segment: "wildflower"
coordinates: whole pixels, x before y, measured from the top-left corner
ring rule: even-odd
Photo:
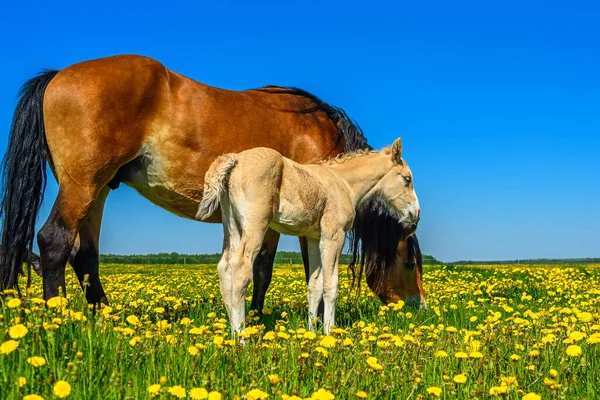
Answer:
[[[30,394],[23,397],[23,400],[44,400],[44,398],[43,397],[36,394]]]
[[[536,393],[530,392],[522,397],[522,400],[541,400],[541,396],[537,395]]]
[[[199,354],[199,349],[194,346],[190,346],[189,348],[188,346],[188,353],[193,356],[197,356],[195,355]]]
[[[140,324],[140,321],[138,317],[134,315],[131,315],[126,318],[126,320],[127,322],[132,325],[136,325]]]
[[[186,396],[186,389],[181,386],[177,385],[177,386],[170,387],[168,390],[168,393],[178,398],[185,398]]]
[[[430,387],[426,389],[426,392],[436,397],[440,397],[442,392],[442,389],[434,386],[435,387]]]
[[[8,354],[18,348],[19,342],[14,340],[7,340],[0,345],[0,354]]]
[[[576,315],[579,320],[579,321],[584,322],[584,323],[589,322],[593,319],[593,315],[591,313],[587,312],[581,312],[583,313],[579,313]]]
[[[445,358],[448,357],[448,353],[442,350],[440,350],[435,353],[435,357],[441,358]]]
[[[357,391],[356,394],[357,397],[363,399],[367,398],[368,394],[364,391]]]
[[[18,378],[16,384],[18,385],[16,386],[22,387],[27,383],[27,379],[26,378],[21,376],[21,377]]]
[[[520,360],[521,358],[522,357],[516,354],[512,354],[510,357],[511,360],[516,361]]]
[[[147,390],[150,394],[152,396],[154,396],[158,394],[160,390],[161,386],[160,384],[153,384],[148,387]]]
[[[57,308],[61,308],[67,305],[67,299],[61,296],[55,296],[57,297],[50,298],[46,303],[47,307],[52,309]]]
[[[263,336],[263,340],[266,340],[271,341],[275,339],[275,333],[273,331],[269,331]]]
[[[508,390],[506,386],[494,386],[489,390],[489,394],[492,395],[496,395],[505,394],[507,391]]]
[[[7,302],[7,306],[10,308],[16,308],[21,306],[21,300],[17,298],[13,298]]]
[[[535,357],[539,356],[540,352],[539,350],[535,349],[536,350],[532,350],[527,354],[531,357]]]
[[[268,398],[269,396],[267,393],[261,390],[257,389],[254,389],[249,391],[246,395],[247,400],[260,400]]]
[[[482,358],[483,356],[484,355],[480,352],[478,351],[474,351],[470,353],[469,352],[469,357],[472,358]]]
[[[269,377],[268,378],[269,382],[273,385],[277,384],[280,380],[279,376],[276,374],[271,374],[267,376]]]
[[[554,369],[550,369],[549,374],[552,378],[556,378],[558,375],[558,371]]]
[[[312,394],[311,399],[320,400],[331,400],[335,399],[335,396],[330,392],[322,388]]]
[[[192,400],[204,400],[208,398],[208,391],[204,388],[194,388],[190,390],[189,394]]]
[[[517,385],[517,381],[516,377],[512,376],[508,376],[510,377],[504,377],[501,379],[502,385],[503,386],[510,386]]]
[[[336,339],[332,336],[326,335],[328,336],[325,336],[321,339],[320,344],[322,346],[328,348],[334,347],[337,341],[337,339]]]
[[[454,382],[461,384],[466,382],[467,380],[467,378],[465,374],[458,374],[453,378]]]
[[[582,350],[580,346],[576,345],[569,345],[566,350],[566,354],[569,356],[578,356],[582,354]]]
[[[221,393],[215,391],[211,391],[208,396],[208,400],[221,400],[222,396],[221,397]]]
[[[459,359],[467,359],[469,357],[467,353],[463,352],[457,352],[456,354],[455,352],[455,357]]]
[[[28,363],[33,366],[36,367],[44,366],[46,363],[46,361],[44,357],[32,356],[34,357],[29,357],[27,360]]]
[[[303,334],[304,339],[312,340],[316,338],[316,334],[314,332],[308,331],[306,332]]]
[[[190,325],[192,322],[191,318],[185,317],[180,320],[180,324],[186,326],[186,327]]]
[[[69,383],[63,380],[59,380],[61,381],[56,382],[53,387],[53,392],[57,397],[61,398],[65,398],[70,395],[71,391],[71,387]]]
[[[9,330],[9,336],[13,339],[19,339],[23,337],[28,333],[28,329],[22,324],[16,324],[18,325],[11,326]]]

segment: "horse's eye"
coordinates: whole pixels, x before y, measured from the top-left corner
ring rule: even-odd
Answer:
[[[412,179],[411,180],[411,176],[403,176],[404,179],[407,185],[410,184]]]

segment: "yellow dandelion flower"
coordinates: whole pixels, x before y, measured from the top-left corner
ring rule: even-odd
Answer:
[[[208,397],[208,391],[204,388],[194,388],[190,390],[189,394],[192,400],[206,400]]]
[[[363,399],[367,398],[368,394],[367,392],[363,391],[357,391],[356,394],[357,397]]]
[[[222,396],[220,392],[212,391],[211,391],[208,396],[208,400],[221,400]]]
[[[501,380],[503,386],[510,386],[517,385],[517,378],[513,376],[510,376],[506,377],[502,377]]]
[[[66,306],[68,302],[67,299],[61,296],[55,296],[57,297],[50,298],[46,303],[47,307],[52,309],[57,308],[62,308]]]
[[[150,395],[154,396],[158,394],[160,390],[161,386],[160,384],[155,384],[148,386],[147,390],[150,394]]]
[[[494,386],[489,390],[489,394],[492,395],[498,395],[505,394],[507,391],[508,390],[506,386]]]
[[[8,354],[17,349],[19,342],[14,340],[7,340],[0,345],[0,354]]]
[[[304,333],[303,338],[305,339],[312,340],[316,338],[316,334],[314,332],[308,331]]]
[[[267,393],[261,390],[257,389],[254,389],[249,391],[246,395],[247,400],[259,400],[266,399],[270,396]]]
[[[440,350],[435,353],[435,357],[441,358],[445,358],[448,357],[448,353],[442,350]]]
[[[53,387],[53,392],[57,397],[61,398],[65,398],[70,395],[71,391],[71,387],[69,383],[63,380],[59,380],[61,381],[56,382]]]
[[[536,393],[531,392],[529,393],[528,393],[522,397],[522,400],[541,400],[541,396],[536,394]]]
[[[467,376],[464,374],[458,374],[453,378],[454,382],[461,384],[466,382],[467,380]]]
[[[549,374],[552,378],[556,378],[558,375],[558,371],[554,369],[550,369]]]
[[[45,399],[41,396],[36,394],[30,394],[23,397],[23,400],[43,400]]]
[[[189,346],[187,350],[190,355],[195,356],[199,354],[199,350],[198,348],[194,346]]]
[[[566,350],[566,354],[573,357],[575,356],[579,356],[582,354],[582,350],[580,346],[576,345],[569,345]]]
[[[178,398],[185,398],[186,396],[186,389],[181,386],[177,385],[178,386],[174,386],[167,389],[168,393]]]
[[[436,397],[440,397],[442,393],[442,389],[438,387],[433,386],[426,389],[426,392]]]
[[[20,307],[22,303],[21,300],[17,298],[13,298],[7,302],[7,306],[10,308],[15,308]]]
[[[46,363],[46,361],[44,357],[33,356],[28,358],[27,361],[29,364],[35,367],[40,367],[45,365]]]
[[[274,385],[280,382],[280,379],[278,375],[276,374],[270,374],[269,376],[268,374],[268,379],[271,384]]]
[[[21,377],[18,378],[16,382],[17,386],[22,387],[27,384],[27,380],[26,378],[21,376]]]
[[[478,351],[474,351],[470,353],[469,352],[469,357],[472,358],[482,358],[483,356],[484,355],[480,352]]]
[[[324,347],[329,348],[334,347],[337,341],[337,339],[332,336],[327,335],[322,338],[319,344]]]
[[[511,360],[516,361],[520,360],[521,358],[522,357],[516,354],[512,354],[510,357]]]
[[[126,318],[126,320],[127,322],[132,325],[136,325],[140,324],[140,321],[138,317],[134,315],[131,315]]]
[[[9,336],[13,339],[19,339],[23,337],[28,333],[28,329],[22,324],[16,324],[18,325],[11,326],[9,330]]]
[[[455,357],[459,359],[467,359],[469,357],[467,353],[463,352],[457,352],[456,354],[455,352]]]
[[[334,400],[335,396],[330,392],[322,388],[315,392],[311,395],[311,399],[320,400]]]

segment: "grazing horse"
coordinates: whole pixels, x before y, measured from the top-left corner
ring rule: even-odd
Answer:
[[[100,228],[105,201],[110,191],[123,182],[157,205],[180,216],[193,219],[203,195],[203,178],[211,163],[219,155],[259,147],[269,147],[300,163],[314,162],[335,156],[340,153],[369,147],[359,127],[341,110],[300,89],[277,87],[268,87],[238,92],[208,86],[174,72],[153,59],[132,55],[122,55],[77,63],[59,71],[46,71],[26,82],[22,88],[13,118],[8,147],[4,157],[1,214],[3,220],[1,243],[6,250],[0,254],[0,289],[18,287],[18,274],[23,272],[22,261],[33,245],[35,223],[43,197],[46,180],[46,161],[58,182],[59,191],[49,217],[37,235],[42,265],[44,298],[52,298],[65,290],[65,265],[72,251],[70,261],[80,282],[88,275],[87,302],[95,304],[107,301],[98,273]],[[378,202],[373,203],[358,210],[364,221],[384,219],[394,233],[385,237],[373,232],[369,222],[353,230],[356,245],[354,251],[360,269],[366,268],[368,278],[369,264],[388,262],[390,269],[395,263],[402,226]],[[272,272],[272,265],[279,238],[278,232],[269,230],[255,263],[255,307],[261,309]],[[424,298],[423,291],[397,292],[400,298]],[[209,222],[220,222],[220,214],[216,213]],[[306,240],[301,239],[301,248],[306,256]]]
[[[227,154],[217,158],[206,173],[204,181],[204,195],[195,218],[208,221],[220,206],[224,232],[223,253],[218,265],[221,291],[231,324],[232,334],[244,329],[246,291],[252,277],[253,264],[268,229],[285,234],[305,237],[308,242],[309,263],[308,296],[308,327],[314,331],[319,303],[324,300],[323,330],[328,335],[335,320],[335,303],[338,292],[338,263],[345,239],[345,233],[352,228],[357,207],[372,199],[378,199],[410,231],[416,230],[420,210],[410,169],[401,156],[401,139],[397,139],[391,147],[378,152],[372,151],[350,153],[326,163],[301,165],[268,148],[256,148],[236,154]]]

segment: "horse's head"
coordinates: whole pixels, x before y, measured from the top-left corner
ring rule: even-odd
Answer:
[[[406,239],[399,242],[395,259],[392,266],[388,272],[387,278],[378,285],[376,281],[377,274],[367,275],[366,279],[369,286],[378,296],[384,304],[395,303],[401,300],[408,305],[413,306],[427,308],[426,297],[422,282],[422,257],[416,235],[413,234]]]
[[[391,167],[388,171],[371,191],[378,196],[387,207],[391,214],[395,214],[405,230],[409,230],[411,233],[415,231],[420,217],[420,209],[418,199],[414,189],[413,178],[412,173],[408,165],[402,158],[402,147],[401,138],[398,138],[393,144],[389,150],[391,160]]]

